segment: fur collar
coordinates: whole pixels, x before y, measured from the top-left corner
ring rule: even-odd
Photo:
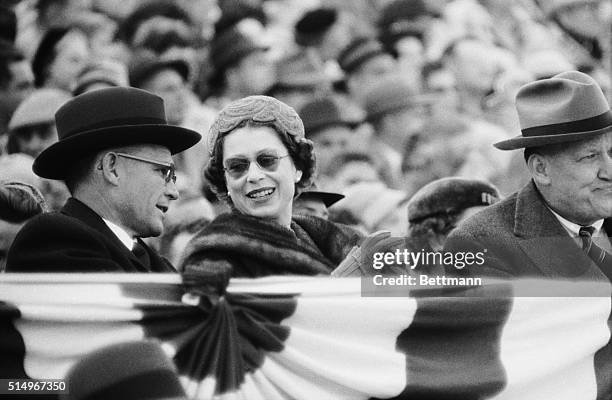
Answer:
[[[352,247],[360,242],[363,236],[347,227],[314,217],[296,216],[292,221],[291,230],[276,223],[247,215],[232,213],[220,215],[194,237],[187,247],[181,264],[184,271],[206,270],[231,268],[231,276],[256,277],[260,276],[292,274],[307,275],[328,274],[341,262]]]

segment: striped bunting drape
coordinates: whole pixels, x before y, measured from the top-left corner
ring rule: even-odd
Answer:
[[[232,280],[224,297],[187,294],[180,276],[169,274],[4,274],[0,276],[0,378],[61,378],[83,354],[110,343],[151,338],[161,341],[166,352],[174,358],[187,392],[192,398],[297,399],[357,399],[382,398],[431,399],[612,399],[612,359],[609,323],[611,309],[609,284],[584,283],[585,293],[599,293],[595,296],[514,297],[517,285],[543,282],[527,281],[488,284],[478,288],[455,290],[446,297],[443,292],[416,291],[409,297],[362,297],[359,278],[277,277]],[[563,288],[577,283],[544,282],[548,287],[556,285]]]

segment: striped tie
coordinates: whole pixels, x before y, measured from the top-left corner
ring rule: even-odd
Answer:
[[[603,249],[593,242],[592,236],[596,229],[590,225],[585,227],[581,227],[579,231],[579,236],[582,241],[582,248],[585,252],[596,264],[609,279],[612,278],[612,255],[608,253]]]

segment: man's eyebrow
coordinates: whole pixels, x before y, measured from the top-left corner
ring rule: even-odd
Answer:
[[[579,154],[584,153],[598,152],[600,151],[600,147],[595,145],[587,145],[577,150],[578,155]]]

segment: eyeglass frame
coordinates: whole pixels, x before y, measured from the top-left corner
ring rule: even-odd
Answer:
[[[146,158],[125,153],[119,152],[108,152],[111,154],[133,160],[144,162],[155,165],[167,168],[167,172],[163,173],[163,178],[166,184],[170,183],[171,180],[175,185],[177,179],[175,166],[171,163],[166,163],[159,161]]]
[[[275,172],[278,168],[280,164],[280,160],[290,156],[290,154],[282,155],[284,156],[279,156],[275,154],[267,154],[262,152],[257,155],[254,160],[246,157],[232,157],[226,160],[237,159],[241,159],[246,160],[249,162],[247,167],[243,170],[240,174],[235,176],[232,172],[231,173],[225,165],[223,165],[223,170],[234,179],[239,179],[243,177],[248,171],[250,167],[251,163],[255,162],[256,165],[260,170],[270,172]],[[264,167],[258,162],[257,158],[261,156],[265,156],[275,158],[276,161],[274,169],[269,169]]]

